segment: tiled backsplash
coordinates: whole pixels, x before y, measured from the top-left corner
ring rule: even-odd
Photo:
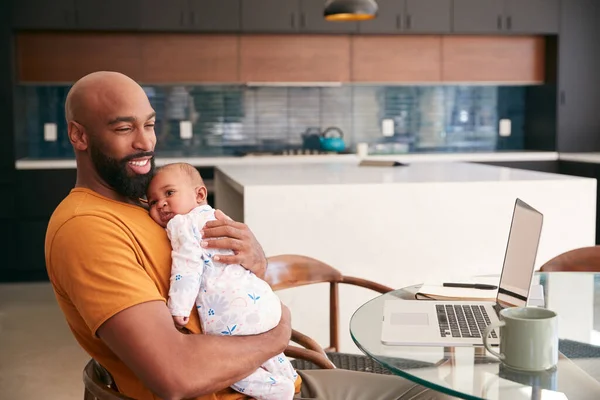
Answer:
[[[500,149],[523,149],[526,86],[381,86],[347,85],[328,87],[278,87],[231,85],[173,86],[163,85],[143,87],[157,113],[156,133],[158,138],[157,155],[232,155],[250,151],[291,149],[302,147],[302,132],[335,126],[343,131],[348,150],[353,152],[357,143],[368,142],[372,153],[439,151],[492,151]],[[64,116],[64,102],[69,86],[18,86],[16,92],[16,137],[18,158],[73,158],[73,153],[67,137]],[[512,123],[512,134],[507,139],[498,135],[499,118],[509,118]],[[44,123],[57,123],[58,138],[55,142],[44,141]],[[180,121],[192,121],[193,134],[191,139],[180,139]],[[393,136],[382,136],[382,122],[385,118],[393,121]]]

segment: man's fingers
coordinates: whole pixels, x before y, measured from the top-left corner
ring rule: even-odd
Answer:
[[[233,220],[219,209],[218,209],[216,210],[215,211],[215,218],[217,218],[219,220],[224,220],[233,221]]]
[[[217,238],[226,237],[236,239],[244,239],[244,232],[241,230],[229,225],[224,226],[214,227],[204,227],[202,234],[203,238]]]
[[[241,256],[235,255],[231,255],[227,256],[223,255],[219,255],[214,257],[218,257],[218,261],[224,264],[230,265],[235,264],[243,265],[243,260]]]
[[[206,248],[229,249],[235,251],[239,251],[243,249],[244,245],[242,241],[236,239],[226,238],[221,238],[217,239],[203,241],[201,242],[201,246]],[[223,256],[219,255],[219,261],[222,261]]]
[[[245,224],[241,223],[231,220],[210,220],[212,221],[208,221],[205,225],[205,228],[213,228],[225,226],[230,226],[237,229],[246,229],[246,228]]]

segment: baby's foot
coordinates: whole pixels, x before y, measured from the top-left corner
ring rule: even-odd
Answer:
[[[189,321],[189,317],[175,316],[174,315],[173,319],[176,326],[180,328],[184,327]]]

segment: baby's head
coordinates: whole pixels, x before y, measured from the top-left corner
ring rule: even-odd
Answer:
[[[147,189],[147,197],[150,210],[150,215],[161,227],[166,227],[170,219],[179,214],[187,214],[197,206],[206,204],[207,190],[199,173],[192,165],[184,163],[175,163],[163,166],[157,170]]]

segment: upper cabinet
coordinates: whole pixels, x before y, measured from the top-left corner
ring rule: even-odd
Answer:
[[[300,24],[300,0],[241,0],[241,23],[243,32],[297,32]]]
[[[560,9],[560,0],[506,0],[506,28],[509,32],[517,34],[521,33],[528,34],[557,34],[559,31]]]
[[[12,9],[13,7],[12,24],[14,28],[21,29],[67,29],[75,27],[75,0],[56,0],[52,1],[44,0],[13,0]]]
[[[241,0],[144,0],[144,4],[140,11],[141,15],[141,29],[145,31],[169,31],[208,32],[239,32],[241,25]]]
[[[457,33],[470,33],[519,34],[557,34],[559,28],[560,0],[454,0],[453,17],[453,31]]]
[[[378,14],[375,19],[367,21],[363,21],[358,24],[360,33],[373,33],[377,34],[398,33],[414,34],[425,33],[439,34],[451,32],[452,8],[452,4],[451,0],[378,0],[377,2],[379,7]]]
[[[76,0],[76,25],[77,29],[90,30],[123,31],[136,30],[140,28],[141,18],[142,0],[104,0],[100,1],[94,0]]]
[[[324,0],[241,0],[241,24],[243,32],[258,33],[352,33],[358,31],[358,24],[354,22],[338,22],[326,21],[323,16],[324,8]]]

